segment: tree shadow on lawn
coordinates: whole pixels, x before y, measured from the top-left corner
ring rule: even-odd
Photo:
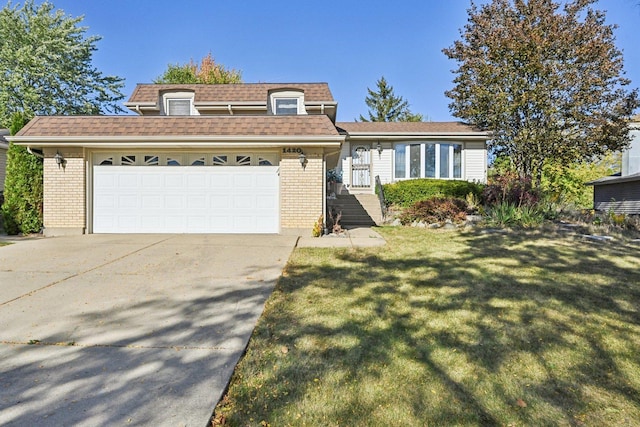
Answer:
[[[131,285],[117,307],[108,309],[99,308],[59,314],[70,319],[59,324],[41,325],[36,346],[24,342],[4,343],[0,350],[0,411],[0,425],[182,425],[186,423],[205,426],[210,416],[212,408],[219,399],[252,331],[252,327],[274,285],[273,281],[249,280],[242,286],[207,283],[206,279],[194,281],[179,278],[171,285],[178,288],[189,286],[199,297],[189,298],[179,291],[168,293],[154,292],[154,288],[142,280]],[[83,283],[79,279],[62,285],[71,290],[94,284],[90,281]],[[52,312],[56,313],[56,304],[52,302]],[[126,280],[117,277],[110,280]]]
[[[254,419],[272,422],[288,420],[286,413],[300,411],[301,421],[312,424],[368,425],[372,424],[442,424],[505,425],[513,422],[528,425],[640,424],[640,266],[637,247],[583,242],[561,235],[549,236],[538,233],[485,234],[478,232],[454,233],[382,229],[389,246],[375,249],[332,251],[301,251],[280,281],[253,336],[249,352],[256,352],[255,365],[250,354],[240,364],[228,396],[236,407],[230,421],[241,423],[246,412]],[[318,262],[304,262],[305,256],[323,258]],[[323,298],[333,302],[325,306]]]

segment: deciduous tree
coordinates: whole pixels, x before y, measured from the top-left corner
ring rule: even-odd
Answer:
[[[169,64],[167,68],[163,74],[153,81],[157,84],[225,84],[242,83],[241,71],[233,69],[228,69],[214,60],[211,53],[202,59],[198,65],[192,58],[188,64]]]
[[[446,93],[452,100],[450,108],[454,115],[493,133],[490,146],[496,154],[508,155],[520,176],[533,179],[539,185],[545,163],[569,164],[602,156],[609,152],[625,148],[629,141],[627,129],[628,119],[638,105],[637,91],[629,88],[630,81],[624,77],[622,52],[615,46],[614,25],[605,25],[605,12],[590,7],[597,0],[572,0],[563,5],[551,0],[493,0],[487,4],[470,6],[468,23],[461,32],[461,39],[442,51],[458,63],[454,88]]]
[[[83,18],[65,15],[63,11],[54,9],[54,5],[48,1],[36,6],[33,0],[26,0],[22,7],[14,6],[10,2],[0,10],[0,126],[7,127],[13,113],[22,113],[26,116],[62,114],[92,114],[124,111],[118,104],[125,97],[120,91],[124,85],[123,79],[115,76],[105,76],[91,64],[93,52],[97,50],[96,44],[101,38],[97,36],[86,36],[86,27],[78,26]]]
[[[35,5],[33,0],[26,0],[22,7],[15,6],[10,2],[0,10],[0,127],[9,127],[13,135],[34,115],[111,113],[123,111],[118,102],[125,97],[120,91],[124,85],[123,78],[104,75],[90,64],[100,36],[85,36],[87,28],[78,25],[83,19],[68,16],[48,2]],[[2,214],[6,231],[13,233],[21,232],[26,233],[39,231],[42,224],[42,160],[28,153],[26,148],[10,144],[7,156],[7,166]]]
[[[367,88],[368,95],[365,99],[365,102],[369,108],[368,119],[360,114],[359,120],[363,122],[396,122],[400,121],[411,122],[417,122],[425,120],[422,114],[414,114],[410,111],[408,101],[404,100],[402,96],[395,96],[393,87],[387,83],[383,75],[376,83],[377,87],[377,91]]]

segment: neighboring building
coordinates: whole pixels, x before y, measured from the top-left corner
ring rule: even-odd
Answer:
[[[347,191],[374,192],[372,177],[379,175],[383,182],[422,177],[486,181],[486,134],[459,123],[336,123],[337,104],[326,83],[285,84],[175,85],[139,84],[125,105],[139,116],[37,116],[11,139],[17,144],[44,151],[44,223],[46,235],[99,233],[307,233],[326,210],[326,173],[328,169],[342,169]]]
[[[629,148],[622,153],[622,162],[621,173],[617,175],[606,177],[586,183],[594,186],[594,209],[599,211],[612,212],[619,214],[631,214],[640,215],[640,116],[635,116],[630,125],[631,144]]]
[[[9,135],[9,129],[0,129],[0,195],[4,194],[4,184],[6,176],[7,155],[8,147],[8,143],[5,137]],[[3,200],[0,196],[0,201]]]

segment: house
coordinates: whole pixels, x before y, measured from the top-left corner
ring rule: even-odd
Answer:
[[[125,106],[138,114],[126,116],[40,116],[33,119],[12,139],[14,143],[42,151],[44,155],[44,235],[99,233],[308,233],[326,209],[326,174],[329,169],[342,169],[348,191],[373,192],[372,177],[379,175],[384,182],[423,176],[484,181],[486,177],[486,134],[461,123],[336,123],[337,103],[326,83],[258,84],[227,85],[170,85],[138,84]]]
[[[629,148],[622,153],[622,165],[620,174],[606,177],[586,183],[594,186],[594,209],[600,211],[609,212],[613,212],[617,214],[629,214],[640,215],[640,116],[635,116],[630,124],[630,129],[631,143]]]
[[[4,190],[4,184],[6,176],[6,164],[7,159],[8,143],[5,138],[9,135],[9,129],[0,129],[0,204],[2,203]]]

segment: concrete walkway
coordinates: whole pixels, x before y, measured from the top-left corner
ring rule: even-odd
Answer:
[[[85,236],[24,240],[0,248],[0,425],[62,425],[93,426],[102,425],[205,426],[247,344],[256,322],[297,240],[297,236],[151,235],[85,235]]]
[[[346,230],[345,234],[337,235],[328,235],[320,237],[302,236],[298,242],[298,247],[314,247],[329,248],[334,247],[347,248],[368,247],[383,246],[387,243],[382,236],[373,229],[369,227],[359,227]]]

